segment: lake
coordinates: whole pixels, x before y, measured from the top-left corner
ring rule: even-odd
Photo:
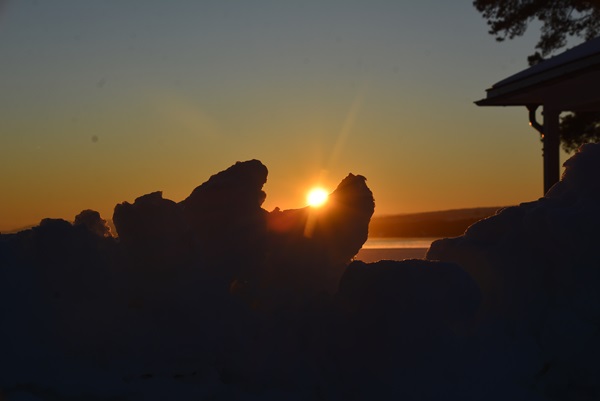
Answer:
[[[368,263],[380,260],[392,260],[415,259],[420,259],[424,258],[427,250],[433,241],[439,238],[423,237],[396,237],[394,238],[369,238],[358,253],[355,258]]]

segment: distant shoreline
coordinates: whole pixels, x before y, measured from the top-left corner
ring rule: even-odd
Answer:
[[[503,207],[483,207],[479,208],[460,209],[419,213],[382,216],[372,216],[369,227],[369,238],[385,238],[396,237],[400,238],[415,237],[454,237],[462,235],[469,226],[476,222],[493,215]]]

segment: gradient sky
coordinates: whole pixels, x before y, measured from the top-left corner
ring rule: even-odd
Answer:
[[[307,189],[318,182],[331,190],[350,172],[364,175],[375,196],[377,215],[482,206],[508,205],[536,199],[543,194],[541,144],[535,131],[529,127],[525,108],[481,108],[472,104],[494,83],[526,67],[526,56],[531,54],[539,31],[533,30],[525,37],[499,44],[488,34],[485,22],[468,0],[383,1],[318,0],[288,1],[24,0],[0,2],[0,231],[37,223],[43,217],[72,219],[81,209],[97,209],[104,218],[111,218],[114,205],[158,189],[175,202],[184,199],[197,185],[239,160],[260,159],[269,169],[265,209],[303,207]]]

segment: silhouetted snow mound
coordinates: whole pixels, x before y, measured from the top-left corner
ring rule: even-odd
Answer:
[[[292,393],[304,385],[301,377],[291,380],[288,376],[299,369],[310,371],[314,368],[294,361],[302,356],[318,359],[316,352],[302,350],[321,329],[315,315],[332,313],[332,297],[344,269],[366,240],[369,221],[374,209],[373,197],[362,176],[348,175],[332,195],[330,204],[317,212],[307,209],[268,212],[260,207],[266,196],[262,188],[267,178],[267,168],[257,160],[241,162],[211,177],[180,204],[164,198],[159,191],[116,205],[113,220],[119,238],[114,238],[104,219],[95,211],[83,210],[72,223],[58,219],[45,219],[37,227],[12,235],[0,236],[0,315],[3,326],[0,339],[2,353],[0,387],[9,397],[22,391],[49,397],[132,394],[133,399],[177,398],[176,393],[195,399],[207,394],[228,398],[230,392],[244,394],[273,391],[281,386]],[[286,215],[287,227],[279,224]]]
[[[474,224],[460,237],[440,240],[433,243],[427,254],[427,259],[449,261],[459,264],[477,281],[482,291],[483,302],[479,318],[484,328],[494,324],[495,334],[503,341],[514,344],[509,351],[518,354],[508,369],[514,369],[513,380],[538,393],[552,399],[599,399],[600,395],[600,293],[600,254],[598,250],[600,236],[600,144],[588,144],[565,163],[565,171],[560,182],[553,186],[544,197],[536,201],[501,210],[496,215]]]
[[[328,198],[327,204],[320,208],[307,207],[299,209],[281,211],[276,209],[267,215],[268,238],[268,256],[267,265],[269,270],[267,280],[276,280],[268,286],[284,293],[295,292],[334,292],[345,267],[358,252],[367,238],[369,221],[374,211],[373,195],[366,185],[365,177],[349,174]]]
[[[135,400],[268,399],[385,400],[389,399],[454,400],[542,400],[598,399],[600,345],[600,259],[598,255],[600,212],[600,145],[588,145],[566,163],[567,169],[561,181],[541,200],[506,209],[471,226],[463,236],[434,242],[425,260],[383,261],[370,264],[351,260],[366,240],[375,202],[363,176],[348,174],[322,207],[267,211],[262,208],[267,170],[258,160],[240,162],[208,179],[180,203],[165,199],[159,191],[116,205],[113,220],[119,237],[115,237],[97,211],[84,210],[73,222],[48,218],[30,230],[0,237],[0,396],[6,399],[117,399]]]
[[[101,237],[113,237],[111,229],[108,225],[106,220],[102,219],[100,215],[97,211],[87,209],[83,211],[76,215],[74,220],[73,225],[83,225],[91,232]]]

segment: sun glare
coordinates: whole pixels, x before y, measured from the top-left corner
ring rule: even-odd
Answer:
[[[328,196],[327,191],[322,188],[312,188],[308,193],[306,198],[309,205],[313,207],[319,207],[326,203]]]

